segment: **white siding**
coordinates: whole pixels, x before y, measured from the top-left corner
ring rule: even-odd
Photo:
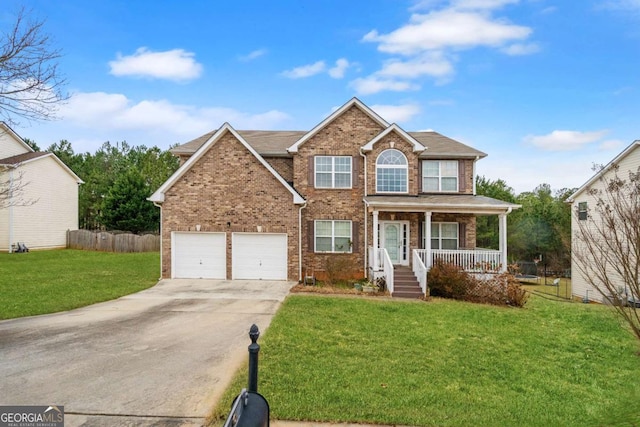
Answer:
[[[44,157],[21,165],[16,171],[23,171],[23,182],[27,183],[24,189],[26,199],[38,200],[30,206],[15,206],[8,209],[13,209],[13,238],[11,243],[24,242],[29,249],[39,249],[61,247],[66,247],[66,231],[78,229],[78,184],[75,178],[70,174],[52,157]],[[8,231],[2,230],[0,234],[3,238],[0,242],[0,250],[9,250]],[[0,224],[2,224],[2,216],[0,216]]]
[[[30,152],[23,144],[15,140],[15,138],[6,131],[0,127],[0,159],[8,158],[13,156]]]
[[[574,260],[572,260],[572,294],[577,297],[584,299],[588,295],[589,300],[602,302],[603,298],[599,293],[588,284],[583,275],[578,268]],[[588,194],[588,189],[586,189],[574,197],[572,205],[572,253],[580,243],[576,238],[576,231],[578,228],[578,220],[575,213],[580,202],[587,202],[590,216],[595,214],[594,210],[596,202],[594,197]],[[636,171],[640,165],[640,146],[636,146],[636,148],[630,152],[618,162],[619,167],[618,176],[623,179],[627,180],[629,171]],[[602,188],[602,184],[599,179],[594,181],[589,188],[597,189]],[[603,176],[610,177],[614,174],[610,171]],[[613,271],[610,276],[615,277]]]

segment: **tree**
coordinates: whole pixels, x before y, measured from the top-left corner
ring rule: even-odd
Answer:
[[[609,303],[631,328],[636,338],[640,339],[640,310],[635,307],[640,297],[640,167],[635,171],[629,171],[627,180],[619,176],[618,166],[614,165],[610,172],[602,174],[596,185],[586,191],[589,197],[586,219],[580,220],[579,206],[575,206],[574,212],[576,228],[574,232],[575,243],[572,256],[585,281],[592,287]]]
[[[101,218],[104,225],[107,229],[125,231],[136,233],[148,231],[156,231],[159,227],[159,210],[146,200],[152,193],[138,169],[131,169],[117,178],[104,200]]]
[[[24,171],[18,170],[10,166],[6,168],[0,166],[0,210],[13,206],[29,206],[37,202],[37,199],[29,199],[24,197],[24,189],[30,183],[24,180]]]
[[[479,247],[498,250],[499,246],[499,236],[498,232],[499,224],[498,222],[499,218],[495,215],[478,216],[476,220],[476,242]],[[476,179],[476,188],[477,194],[512,203],[516,203],[516,198],[514,194],[514,190],[506,184],[504,180],[500,179],[493,181],[479,175]]]
[[[9,30],[0,34],[0,117],[10,124],[16,124],[19,118],[30,120],[47,120],[53,118],[57,105],[68,97],[61,92],[65,82],[58,68],[58,60],[61,56],[60,50],[53,48],[50,37],[44,33],[44,22],[37,20],[28,20],[24,8],[18,12],[15,23]]]

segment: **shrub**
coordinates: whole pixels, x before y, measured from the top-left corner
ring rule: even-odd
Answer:
[[[528,298],[528,293],[521,286],[513,274],[508,273],[496,274],[486,274],[479,278],[466,272],[456,265],[436,261],[428,274],[427,282],[433,296],[437,296],[479,303],[486,303],[496,305],[508,305],[518,307],[524,306]]]
[[[435,264],[431,268],[428,273],[427,282],[432,296],[438,296],[455,299],[464,300],[469,288],[472,284],[473,278],[459,266],[452,264],[436,260]]]

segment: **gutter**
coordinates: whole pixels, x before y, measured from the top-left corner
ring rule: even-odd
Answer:
[[[162,280],[163,257],[163,232],[162,234],[163,214],[162,205],[157,202],[153,201],[152,204],[160,209],[160,264],[160,273],[159,280]]]
[[[303,280],[302,271],[302,265],[303,261],[302,256],[302,210],[307,207],[306,201],[299,207],[298,228],[298,245],[299,267],[299,282]]]

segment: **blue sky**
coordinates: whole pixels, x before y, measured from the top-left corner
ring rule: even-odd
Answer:
[[[21,4],[32,10],[32,15],[46,20],[45,28],[65,54],[59,64],[68,81],[69,102],[60,108],[56,122],[36,123],[21,122],[14,130],[21,136],[35,140],[42,148],[66,138],[77,152],[93,151],[106,141],[167,148],[170,144],[186,142],[228,122],[237,129],[308,130],[355,95],[385,118],[409,131],[432,129],[490,154],[478,163],[477,174],[503,179],[519,193],[546,182],[556,189],[581,186],[592,174],[592,163],[606,163],[640,135],[640,0],[382,0],[166,1],[4,0],[0,26],[7,29]]]

